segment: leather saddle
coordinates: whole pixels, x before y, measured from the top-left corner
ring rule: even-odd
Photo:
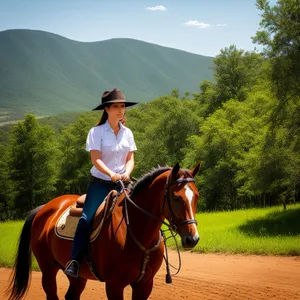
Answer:
[[[118,193],[116,190],[111,190],[108,194],[105,199],[102,203],[98,208],[95,214],[92,227],[95,229],[99,224],[102,218],[106,219],[111,213],[114,208],[117,199]],[[83,209],[86,197],[86,194],[82,194],[76,201],[76,205],[72,206],[69,212],[70,217],[71,216],[80,218],[82,214]]]

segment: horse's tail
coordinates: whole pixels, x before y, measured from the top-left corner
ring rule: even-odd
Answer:
[[[16,255],[13,271],[7,291],[6,291],[9,296],[8,300],[18,300],[23,297],[27,290],[30,277],[31,273],[31,269],[32,259],[30,242],[31,238],[31,229],[34,218],[42,206],[39,206],[30,212],[23,226],[20,236],[18,244],[18,249]]]

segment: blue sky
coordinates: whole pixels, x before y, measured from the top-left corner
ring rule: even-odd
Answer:
[[[48,0],[0,0],[0,31],[11,29],[37,29],[55,33],[74,40],[89,42],[124,37],[137,39],[194,53],[211,56],[219,54],[220,50],[233,44],[240,49],[253,50],[255,46],[252,42],[251,38],[259,28],[260,16],[254,0],[125,0]]]

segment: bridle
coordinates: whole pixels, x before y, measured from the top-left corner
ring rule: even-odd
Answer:
[[[171,203],[170,190],[171,186],[183,183],[195,182],[194,178],[180,178],[176,180],[170,182],[170,177],[171,173],[169,173],[167,177],[166,184],[163,201],[161,209],[161,214],[166,218],[164,214],[164,208],[166,203],[167,203],[170,216],[170,225],[156,216],[148,212],[140,207],[130,198],[126,192],[123,181],[119,181],[122,188],[121,192],[123,192],[124,196],[125,220],[128,230],[132,238],[137,245],[144,253],[144,259],[142,269],[138,278],[135,283],[139,282],[143,277],[145,273],[146,266],[150,258],[150,253],[158,249],[163,235],[164,241],[165,252],[164,259],[166,263],[166,283],[171,283],[172,281],[170,270],[170,265],[168,259],[168,253],[167,249],[166,242],[170,237],[166,237],[164,232],[169,230],[170,232],[175,241],[176,246],[179,259],[179,266],[176,273],[172,275],[178,274],[180,270],[181,266],[181,261],[179,249],[175,236],[177,235],[172,232],[177,233],[177,228],[182,225],[187,224],[197,224],[197,219],[190,219],[184,220],[178,223],[175,220],[175,215]],[[127,204],[127,201],[140,211],[151,218],[156,220],[165,225],[169,229],[167,230],[160,230],[159,233],[160,233],[158,241],[154,247],[147,249],[138,241],[133,232],[130,226],[129,219]]]
[[[175,215],[172,208],[171,202],[170,191],[170,187],[173,185],[181,184],[182,183],[195,182],[194,178],[183,178],[175,180],[170,182],[170,173],[167,178],[166,185],[165,193],[164,196],[164,200],[162,204],[162,213],[164,216],[164,207],[166,202],[167,202],[170,215],[170,223],[171,223],[168,227],[172,227],[172,230],[177,231],[177,228],[182,225],[189,224],[198,224],[196,219],[190,219],[184,220],[178,223],[175,222]]]
[[[181,178],[170,182],[170,172],[167,177],[166,186],[164,194],[164,199],[162,205],[161,212],[164,217],[165,217],[164,212],[165,203],[167,203],[169,212],[170,214],[170,224],[164,221],[152,214],[148,212],[140,207],[130,198],[126,192],[126,188],[124,187],[124,183],[121,181],[117,182],[122,186],[121,192],[123,192],[125,197],[124,199],[125,201],[125,220],[128,227],[129,225],[129,218],[127,208],[127,201],[129,202],[136,208],[146,215],[158,221],[166,226],[171,230],[175,231],[176,232],[178,227],[185,224],[196,224],[197,226],[197,220],[195,219],[190,219],[184,220],[180,222],[177,224],[175,221],[175,215],[172,208],[171,204],[170,189],[172,185],[191,182],[195,182],[194,178]]]

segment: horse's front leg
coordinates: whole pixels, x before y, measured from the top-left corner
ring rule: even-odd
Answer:
[[[134,285],[132,285],[132,300],[147,300],[150,295],[152,291],[153,285],[153,278],[149,279],[146,281],[142,281]]]
[[[68,277],[70,283],[69,288],[65,296],[65,299],[68,300],[79,300],[84,289],[86,285],[87,281],[87,279],[79,277],[78,278],[74,278],[69,276]]]
[[[105,285],[106,287],[106,292],[108,300],[123,300],[124,298],[124,290],[125,286],[122,284],[115,281],[107,281]]]

